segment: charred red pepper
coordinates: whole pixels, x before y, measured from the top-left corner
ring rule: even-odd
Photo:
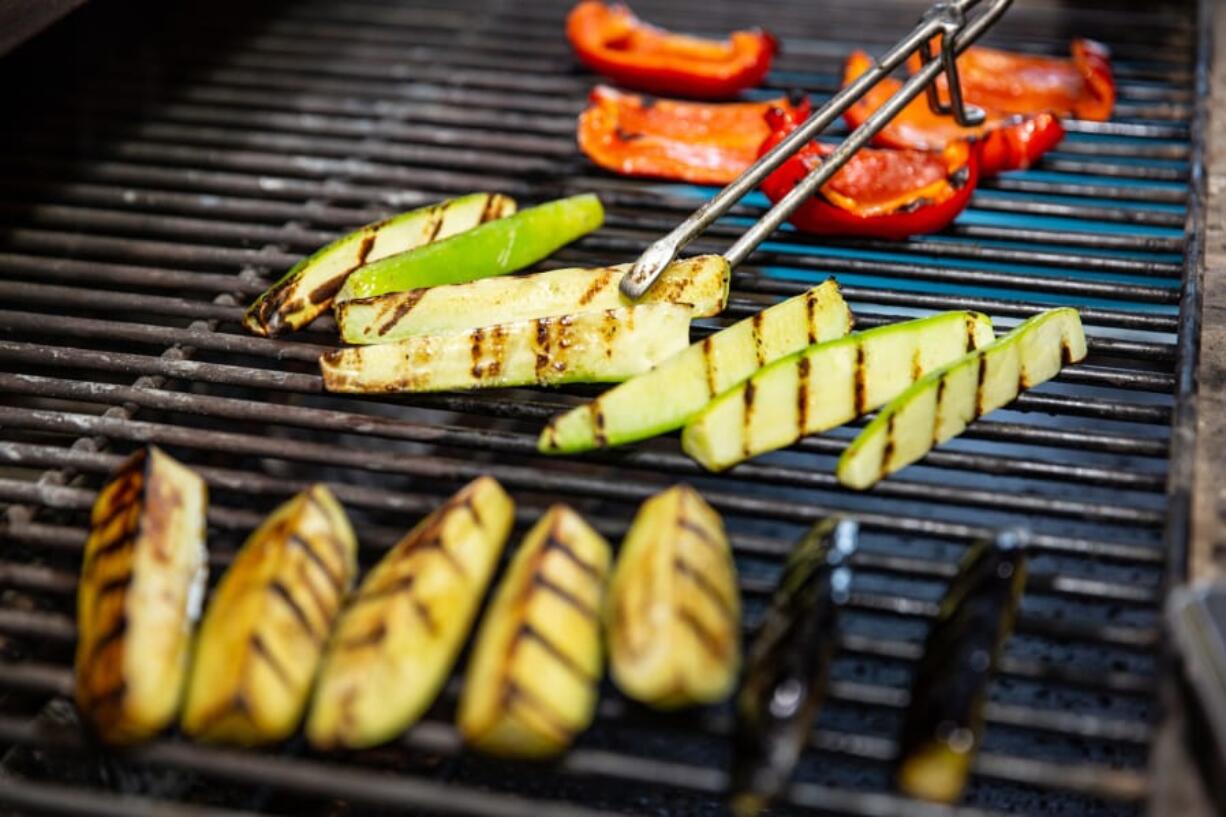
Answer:
[[[896,239],[937,231],[949,224],[967,205],[979,177],[977,145],[956,140],[941,151],[862,149],[811,199],[794,212],[789,221],[801,231],[821,235],[849,235]],[[762,183],[762,190],[771,201],[778,202],[835,148],[811,142],[791,157]],[[759,151],[764,154],[796,128],[799,122],[792,113],[774,108],[766,114],[772,132]]]
[[[952,117],[934,114],[922,96],[911,101],[872,141],[878,146],[903,149],[942,150],[953,141],[974,139],[980,142],[980,174],[986,177],[1005,171],[1028,167],[1063,139],[1064,130],[1057,117],[1049,112],[1027,115],[1003,114],[987,109],[984,123],[975,127],[961,127]],[[847,110],[844,117],[850,127],[858,127],[902,86],[899,80],[888,78],[881,81]],[[872,58],[858,50],[847,59],[843,85],[849,84],[872,67]]]
[[[593,70],[631,88],[660,94],[712,99],[732,97],[742,90],[755,86],[765,77],[777,48],[775,38],[763,31],[735,31],[727,40],[717,41],[670,33],[640,21],[626,5],[605,3],[598,0],[584,0],[573,9],[567,20],[567,36],[580,59]]]
[[[763,115],[774,106],[795,115],[800,122],[809,115],[810,106],[806,97],[794,102],[786,97],[763,102],[707,103],[660,99],[624,93],[606,86],[597,86],[590,95],[590,105],[579,118],[578,141],[582,151],[600,166],[620,174],[678,180],[701,184],[726,184],[734,179],[755,160],[759,147],[771,132]]]

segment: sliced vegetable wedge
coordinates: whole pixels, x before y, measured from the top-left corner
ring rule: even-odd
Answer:
[[[619,282],[631,265],[625,264],[611,267],[562,269],[528,275],[501,277],[346,301],[337,305],[336,318],[343,340],[356,344],[384,343],[415,335],[446,332],[585,311],[598,311],[635,305],[618,291]],[[664,302],[689,305],[693,317],[713,316],[721,312],[727,303],[731,274],[728,262],[719,255],[707,255],[672,263],[638,303]]]
[[[729,695],[736,681],[740,656],[740,596],[735,568],[721,518],[691,486],[678,485],[648,499],[640,508],[625,538],[611,579],[605,613],[611,673],[618,686],[628,697],[661,709],[721,701]]]
[[[390,740],[412,725],[432,703],[446,679],[466,637],[513,523],[514,503],[495,480],[483,476],[471,482],[413,528],[369,573],[340,619],[325,658],[306,728],[307,738],[318,748],[364,748]]]
[[[885,404],[926,373],[964,355],[968,351],[988,345],[994,338],[990,319],[980,313],[957,311],[880,327],[816,345],[768,364],[742,383],[718,396],[688,422],[682,436],[683,450],[710,470],[721,470],[756,455],[792,444],[799,438],[837,427]]]
[[[127,745],[150,737],[175,721],[188,671],[192,634],[203,600],[207,570],[205,539],[207,489],[201,477],[154,446],[131,455],[101,489],[92,509],[90,534],[86,542],[77,599],[78,636],[75,661],[75,701],[80,712],[104,742]]]
[[[253,302],[244,316],[243,325],[254,334],[269,337],[303,328],[328,308],[350,274],[360,266],[462,233],[488,221],[505,217],[516,211],[516,201],[503,195],[491,193],[475,193],[401,214],[363,227],[325,246],[297,264],[276,283]]]
[[[714,397],[748,377],[761,366],[817,342],[844,336],[851,328],[853,317],[833,279],[709,336],[645,373],[609,390],[592,401],[553,418],[540,435],[537,448],[544,453],[573,453],[645,439],[680,427]]]
[[[458,726],[468,744],[491,754],[513,757],[546,757],[564,750],[593,717],[602,665],[599,616],[610,559],[609,545],[570,508],[559,504],[548,510],[527,534],[511,562],[478,631],[458,710]]]
[[[584,194],[542,204],[482,225],[444,240],[438,241],[367,264],[350,274],[336,296],[337,302],[438,285],[460,283],[517,271],[546,258],[559,248],[600,227],[604,216],[601,202],[594,194]]]
[[[1077,310],[1060,307],[1031,318],[1000,339],[920,378],[916,383],[885,406],[845,450],[837,465],[837,477],[843,484],[856,489],[869,488],[880,479],[923,457],[932,447],[960,434],[971,421],[1012,401],[1022,391],[1054,377],[1063,365],[1081,360],[1086,356],[1086,341]]]
[[[686,347],[689,335],[690,307],[671,303],[654,303],[617,309],[535,319],[442,334],[416,336],[392,343],[337,350],[320,357],[325,388],[338,392],[419,392],[490,387],[620,381],[646,371]]]
[[[346,514],[327,487],[315,484],[281,506],[249,537],[214,592],[201,624],[181,725],[185,733],[198,739],[252,746],[286,739],[299,726],[326,642],[356,573],[357,542]]]

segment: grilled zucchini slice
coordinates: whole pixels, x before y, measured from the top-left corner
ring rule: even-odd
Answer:
[[[687,424],[682,436],[682,448],[706,468],[718,471],[761,453],[787,446],[801,437],[834,428],[880,407],[928,371],[953,361],[968,351],[988,345],[994,339],[991,320],[981,313],[958,311],[880,327],[809,347],[803,351],[778,360],[755,372],[749,379],[718,396]]]
[[[102,489],[94,503],[78,593],[78,639],[75,662],[75,698],[78,708],[103,741],[116,744],[132,743],[153,736],[176,719],[187,673],[193,627],[200,613],[207,573],[206,531],[207,489],[201,477],[154,446],[130,456]]]
[[[252,746],[275,742],[290,736],[301,719],[322,653],[337,615],[352,586],[356,570],[357,541],[344,510],[325,485],[313,485],[276,509],[248,539],[214,592],[202,621],[181,724],[185,733],[202,740]]]
[[[517,210],[515,201],[503,195],[491,193],[476,193],[411,211],[363,227],[334,241],[298,263],[275,284],[256,299],[245,313],[243,325],[254,334],[270,337],[306,326],[328,308],[350,274],[360,266],[467,231],[488,221],[511,215]]]
[[[714,397],[753,374],[761,366],[817,342],[840,338],[850,330],[853,318],[833,279],[709,336],[647,372],[598,396],[595,400],[553,418],[539,436],[538,449],[544,453],[574,453],[633,442],[680,428]]]
[[[618,381],[639,374],[684,348],[688,342],[689,308],[676,304],[656,303],[605,311],[535,319],[437,335],[416,336],[392,343],[344,349],[325,354],[320,358],[325,387],[333,392],[422,392],[491,387]]]
[[[938,617],[927,637],[922,658],[916,671],[902,734],[897,778],[900,788],[909,795],[950,804],[961,798],[983,727],[983,710],[989,681],[1004,644],[1010,635],[1025,584],[1026,566],[1023,535],[1015,531],[1004,531],[993,540],[978,541],[967,553],[940,606]]]
[[[514,503],[494,479],[482,476],[465,487],[413,528],[368,575],[340,619],[326,654],[306,727],[307,738],[318,748],[364,748],[390,740],[411,726],[430,707],[456,659],[513,523]]]
[[[625,264],[611,267],[559,269],[530,275],[497,277],[457,284],[418,289],[337,303],[335,314],[342,339],[351,344],[385,343],[416,335],[449,332],[582,311],[600,311],[635,305],[618,291],[619,282],[631,265]],[[666,302],[689,305],[692,317],[714,316],[723,310],[727,301],[731,277],[730,265],[719,255],[707,255],[672,263],[638,303]]]
[[[961,433],[971,421],[1012,401],[1020,392],[1055,377],[1063,365],[1084,359],[1087,345],[1077,310],[1062,307],[1031,317],[1002,338],[926,375],[884,407],[843,452],[836,469],[839,482],[856,489],[866,489],[888,475],[922,458],[931,448]]]
[[[787,787],[826,693],[828,675],[837,639],[838,611],[848,598],[852,572],[848,564],[858,545],[858,523],[835,517],[815,524],[790,555],[769,605],[752,640],[746,660],[745,678],[736,699],[732,774],[730,780],[730,804],[737,817],[753,817]]]
[[[533,758],[550,756],[562,752],[593,718],[602,663],[598,616],[610,559],[608,544],[566,505],[553,506],[528,533],[514,557],[479,630],[459,705],[458,726],[469,745],[498,756]]]
[[[623,543],[611,580],[605,612],[611,674],[620,689],[632,699],[663,709],[721,701],[729,695],[736,680],[740,658],[740,597],[734,563],[719,515],[690,486],[680,484],[647,500],[641,507]]]

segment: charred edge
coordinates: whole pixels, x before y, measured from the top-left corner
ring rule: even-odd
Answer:
[[[566,589],[557,584],[539,571],[534,575],[533,582],[535,587],[557,598],[588,619],[595,620],[597,616],[597,611],[585,601]]]
[[[470,335],[471,343],[471,349],[470,353],[472,362],[471,373],[474,379],[482,379],[484,372],[484,368],[481,363],[481,359],[483,355],[483,343],[485,335],[483,329],[478,328],[471,331]]]
[[[940,425],[941,412],[946,385],[946,379],[943,377],[938,381],[937,386],[932,437],[934,445],[938,442],[938,438]]]
[[[923,374],[923,368],[921,358],[922,357],[920,348],[917,346],[913,351],[911,359],[910,376],[911,383],[913,383],[921,378]]]
[[[701,646],[714,657],[719,660],[723,660],[729,652],[730,645],[715,635],[696,617],[692,611],[685,607],[681,607],[678,611],[678,619],[690,629]]]
[[[811,370],[811,360],[806,356],[802,356],[799,360],[797,365],[798,379],[796,403],[797,413],[797,433],[804,436],[807,429],[808,399],[807,395]]]
[[[579,304],[584,307],[591,302],[600,292],[606,288],[615,272],[612,268],[604,268],[583,294],[579,297]]]
[[[534,322],[536,326],[535,335],[537,349],[535,357],[535,370],[537,378],[540,380],[550,365],[550,323],[548,319],[536,319]]]
[[[806,316],[807,340],[810,345],[817,342],[816,312],[817,300],[816,293],[811,290],[806,293],[804,301]]]
[[[987,355],[980,355],[977,370],[977,380],[975,396],[975,416],[978,417],[984,413],[983,394],[983,388],[987,373]]]
[[[283,686],[290,687],[294,685],[287,669],[271,652],[259,634],[253,634],[249,640],[252,654],[260,658],[267,665]]]
[[[881,478],[890,473],[890,468],[895,448],[895,443],[894,439],[895,431],[895,415],[891,413],[887,418],[886,429],[885,434],[886,438],[881,461],[880,472]]]
[[[543,552],[557,551],[562,554],[584,573],[595,580],[599,580],[601,576],[601,571],[581,557],[566,541],[558,536],[554,530],[550,532],[543,546]]]
[[[713,397],[717,394],[715,379],[715,366],[713,354],[713,336],[709,335],[702,341],[701,348],[704,363],[705,379],[708,390],[708,395]]]
[[[674,568],[678,574],[687,578],[718,608],[725,618],[731,620],[733,616],[730,604],[708,577],[683,558],[677,555],[673,563]]]
[[[543,633],[530,623],[524,622],[520,626],[515,636],[515,640],[523,640],[534,641],[569,672],[584,683],[594,683],[594,679],[580,666],[574,658],[567,654]]]
[[[281,581],[275,580],[269,586],[269,592],[275,597],[281,600],[305,633],[318,645],[322,643],[324,636],[318,633],[304,610],[293,596],[288,588]]]
[[[1070,365],[1074,362],[1073,359],[1071,349],[1067,340],[1063,336],[1060,341],[1061,357],[1062,366],[1066,366]]]
[[[754,345],[755,358],[758,367],[760,368],[766,364],[765,353],[761,331],[763,316],[763,312],[756,312],[751,319],[751,333]]]
[[[748,457],[751,453],[750,445],[751,429],[753,418],[754,403],[756,396],[756,388],[752,380],[747,380],[743,392],[744,409],[742,431],[742,450],[744,455]]]
[[[970,175],[970,169],[969,165],[964,165],[948,176],[948,181],[951,187],[955,190],[961,190],[968,183]]]
[[[521,707],[534,713],[538,719],[544,721],[556,739],[563,743],[569,742],[572,736],[571,727],[566,723],[564,718],[543,701],[525,690],[515,680],[507,680],[503,688],[500,708],[512,716],[517,708]]]
[[[331,301],[344,284],[347,277],[360,263],[324,282],[308,293],[307,298],[312,305],[321,306]],[[373,238],[364,240],[358,252],[363,256],[368,250],[367,241],[373,242]]]
[[[857,416],[862,415],[865,411],[867,399],[866,388],[865,353],[863,345],[857,344],[855,361],[853,369],[853,395],[855,412]]]
[[[288,544],[301,550],[312,564],[316,566],[325,576],[329,584],[338,595],[344,594],[344,579],[335,573],[332,568],[314,548],[309,543],[296,533],[291,533],[287,538]]]
[[[1028,379],[1024,369],[1024,364],[1019,363],[1018,378],[1016,388],[1016,394],[1020,395],[1024,391],[1029,387]]]
[[[106,649],[121,642],[128,628],[128,616],[121,611],[108,631],[96,639],[90,651],[91,660],[96,660]]]
[[[338,650],[352,650],[376,646],[381,643],[387,634],[386,622],[380,621],[369,631],[361,635],[340,641],[337,645]]]
[[[603,412],[600,407],[599,403],[592,403],[592,414],[594,430],[594,436],[597,447],[603,447],[607,446],[606,420]]]
[[[401,322],[419,303],[427,291],[424,287],[406,292],[397,297],[395,307],[390,317],[376,330],[378,336],[384,336]]]

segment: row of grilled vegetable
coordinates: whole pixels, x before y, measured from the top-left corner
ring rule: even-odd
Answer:
[[[198,475],[154,447],[132,456],[101,491],[94,508],[78,596],[77,705],[101,738],[113,744],[138,743],[177,722],[185,734],[200,740],[250,746],[284,741],[303,724],[307,739],[318,749],[370,747],[393,739],[422,717],[436,699],[471,629],[514,522],[514,503],[495,480],[485,476],[470,483],[406,534],[355,587],[357,541],[344,510],[324,485],[311,486],[275,510],[245,543],[216,587],[200,621],[206,576],[206,487]],[[736,571],[720,517],[695,491],[681,484],[646,500],[633,521],[614,564],[608,543],[573,510],[556,504],[537,521],[514,552],[477,631],[457,711],[457,725],[469,746],[504,757],[543,758],[563,751],[593,720],[606,647],[613,680],[626,696],[660,710],[721,702],[731,694],[740,673],[741,606]],[[839,610],[849,598],[857,525],[834,518],[816,526],[794,549],[749,649],[738,696],[731,801],[738,814],[753,814],[786,787],[822,702],[838,635]],[[899,757],[899,786],[908,793],[949,802],[961,795],[979,737],[987,680],[1011,624],[1024,579],[1023,551],[1012,534],[971,548],[951,585],[917,671]]]

